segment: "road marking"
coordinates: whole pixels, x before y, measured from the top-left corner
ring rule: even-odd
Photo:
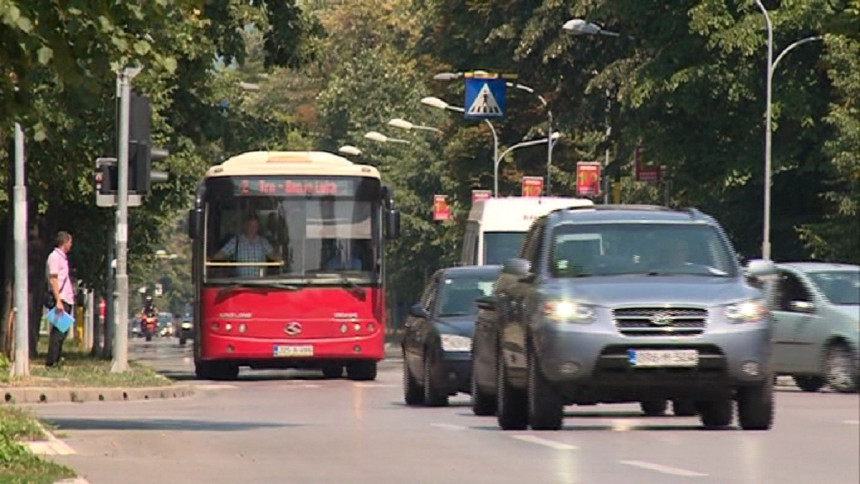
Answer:
[[[442,429],[454,431],[461,431],[466,429],[466,427],[458,425],[453,424],[441,423],[432,423],[431,426]]]
[[[538,437],[531,435],[514,435],[511,437],[522,441],[536,444],[541,445],[552,448],[558,450],[574,450],[578,448],[572,445],[550,440]]]
[[[860,420],[847,420],[843,421],[844,424],[855,425],[860,425]]]
[[[620,463],[668,474],[687,477],[703,477],[709,475],[703,473],[672,467],[659,464],[641,461],[619,461]]]

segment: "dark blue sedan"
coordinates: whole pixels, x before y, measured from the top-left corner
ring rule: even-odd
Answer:
[[[409,405],[447,406],[449,396],[461,392],[470,393],[471,365],[471,347],[477,311],[476,299],[491,294],[493,285],[500,271],[500,266],[461,266],[438,270],[427,283],[420,302],[411,307],[406,321],[402,345],[404,358],[403,377],[405,402]]]

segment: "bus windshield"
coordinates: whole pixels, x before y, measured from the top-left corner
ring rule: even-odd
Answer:
[[[358,177],[291,176],[220,177],[207,179],[204,205],[205,227],[204,243],[206,258],[204,280],[211,283],[241,283],[314,280],[376,281],[379,267],[381,230],[379,220],[380,184],[378,179]]]

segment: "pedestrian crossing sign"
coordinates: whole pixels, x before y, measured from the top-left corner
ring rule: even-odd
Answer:
[[[464,114],[465,118],[470,119],[504,118],[505,98],[506,81],[498,76],[488,77],[481,77],[475,76],[465,78],[465,110]]]

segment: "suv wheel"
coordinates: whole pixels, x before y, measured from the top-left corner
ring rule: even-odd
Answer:
[[[729,399],[722,400],[698,402],[696,406],[702,423],[706,428],[715,428],[724,427],[730,425],[732,421],[732,406],[733,402]]]
[[[527,427],[527,398],[526,393],[521,390],[513,388],[508,381],[506,373],[506,366],[503,361],[503,356],[500,351],[497,357],[497,419],[500,427],[504,430],[525,430]]]
[[[528,379],[527,383],[528,393],[527,400],[529,424],[533,430],[558,430],[562,427],[563,415],[563,403],[557,392],[547,382],[540,368],[533,350],[529,351],[528,366]]]
[[[690,400],[684,399],[678,399],[672,401],[672,408],[674,416],[692,416],[696,415],[696,410],[694,402]]]
[[[429,353],[425,352],[423,365],[424,385],[424,404],[427,406],[448,406],[448,394],[437,386],[434,382],[434,377],[437,373],[434,363],[434,359],[430,357]]]
[[[649,400],[647,401],[641,401],[640,406],[643,413],[647,416],[663,416],[666,412],[668,404],[667,400]]]
[[[489,395],[481,390],[477,382],[476,373],[476,365],[473,358],[471,377],[471,402],[473,413],[478,416],[486,416],[493,415],[496,411],[496,401],[493,395]]]
[[[771,378],[766,378],[761,384],[749,387],[743,387],[738,390],[737,400],[738,406],[738,419],[741,427],[745,430],[769,430],[772,425],[774,413],[773,390],[773,383]]]
[[[809,376],[793,375],[793,379],[795,383],[802,391],[807,392],[816,392],[824,386],[826,382],[824,378],[817,376]]]
[[[827,383],[833,390],[843,393],[848,393],[856,391],[858,387],[858,377],[857,360],[851,349],[843,344],[837,344],[829,347],[826,353],[825,362],[825,372]]]
[[[424,400],[423,389],[418,383],[412,375],[407,362],[406,355],[404,351],[403,376],[403,382],[404,400],[407,405],[418,405],[422,404]]]

